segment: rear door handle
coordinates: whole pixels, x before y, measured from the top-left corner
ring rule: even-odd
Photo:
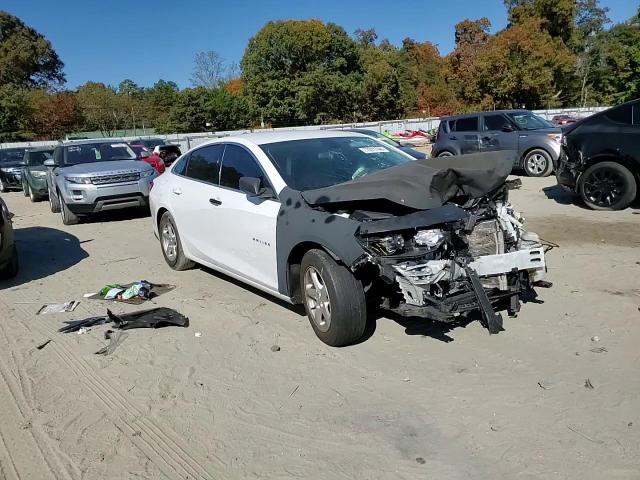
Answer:
[[[182,194],[182,190],[179,188],[175,188],[171,191],[176,195],[180,195]]]
[[[210,198],[209,201],[212,205],[217,206],[219,206],[223,203],[220,200],[212,198]]]

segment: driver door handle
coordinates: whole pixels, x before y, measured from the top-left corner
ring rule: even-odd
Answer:
[[[212,205],[217,206],[219,206],[223,203],[220,200],[212,198],[210,198],[209,201]]]
[[[182,190],[179,188],[175,188],[171,191],[176,195],[180,195],[182,194]]]

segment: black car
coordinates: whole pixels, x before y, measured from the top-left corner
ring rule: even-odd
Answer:
[[[403,145],[396,141],[378,132],[372,130],[366,129],[348,129],[344,131],[346,131],[363,134],[379,140],[395,147],[408,154],[416,159],[426,159],[428,155],[415,149],[408,145]]]
[[[563,128],[562,151],[556,169],[556,175],[559,184],[576,191],[588,207],[598,210],[619,210],[627,207],[636,199],[638,185],[640,181],[640,98],[598,113]]]
[[[152,150],[157,146],[165,145],[168,143],[164,139],[158,138],[140,138],[129,142],[129,143],[137,145],[142,145],[150,151],[154,151]]]
[[[5,192],[12,189],[18,190],[22,189],[22,181],[21,174],[24,161],[25,148],[8,148],[6,149],[0,149],[0,192]]]
[[[0,197],[0,279],[6,279],[15,277],[18,272],[18,256],[14,238],[14,233],[12,223],[12,217],[4,201]]]

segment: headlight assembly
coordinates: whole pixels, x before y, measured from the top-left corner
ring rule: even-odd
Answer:
[[[66,176],[65,179],[67,182],[75,184],[91,184],[92,182],[91,178],[89,177],[84,177]]]
[[[140,177],[143,178],[150,177],[154,175],[155,171],[154,169],[149,169],[151,170],[147,170],[140,172]]]

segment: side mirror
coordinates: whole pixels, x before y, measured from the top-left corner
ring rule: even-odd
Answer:
[[[501,130],[504,132],[512,132],[515,130],[513,126],[509,124],[504,124]]]
[[[140,154],[140,158],[143,159],[147,158],[151,156],[149,152],[145,150],[142,150]]]
[[[241,177],[239,180],[239,188],[242,192],[246,193],[251,196],[259,196],[262,192],[264,190],[261,185],[261,179],[254,177]]]
[[[48,159],[43,162],[43,164],[44,166],[49,167],[55,167],[56,165],[53,159]]]

